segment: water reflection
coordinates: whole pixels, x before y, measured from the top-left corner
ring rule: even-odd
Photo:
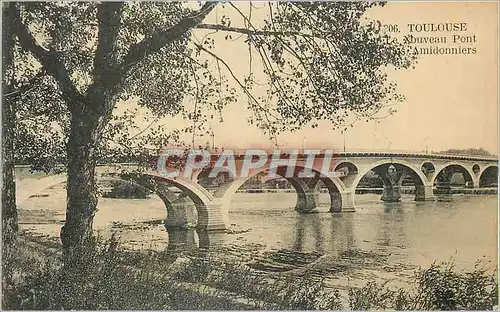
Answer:
[[[294,213],[293,222],[288,228],[292,231],[282,237],[290,238],[284,242],[283,248],[299,252],[318,252],[324,254],[331,254],[336,256],[348,250],[357,248],[355,234],[355,225],[354,214],[330,213],[314,213],[306,214]],[[233,234],[219,233],[213,233],[197,229],[174,229],[164,226],[168,234],[168,251],[183,251],[197,249],[207,249],[226,240],[230,241],[237,237],[248,237],[252,234],[242,234],[243,236]],[[283,228],[276,228],[276,235],[282,234]],[[383,232],[390,232],[390,230],[383,230]]]
[[[186,250],[196,248],[198,247],[196,234],[194,230],[190,229],[180,229],[172,230],[167,227],[168,237],[168,245],[167,250]]]
[[[357,247],[356,242],[354,228],[354,215],[351,213],[347,214],[333,214],[331,221],[331,237],[333,241],[340,242],[340,244],[333,244],[333,246],[339,246],[338,252],[342,252],[346,250],[354,249]]]
[[[376,240],[380,244],[384,246],[394,246],[403,247],[407,245],[406,238],[405,227],[406,229],[406,217],[405,210],[400,203],[383,203],[384,213],[378,214],[379,224],[377,227],[378,231]]]
[[[295,251],[302,252],[309,252],[314,251],[324,253],[338,254],[346,250],[356,248],[354,232],[353,214],[329,213],[314,213],[309,215],[297,214],[294,225],[295,233],[293,242],[289,247]]]
[[[184,229],[173,229],[170,227],[164,226],[168,234],[168,243],[167,250],[172,251],[180,251],[196,249],[208,249],[210,245],[210,240],[208,232],[204,230],[196,229],[192,228]]]
[[[313,234],[315,242],[315,247],[316,251],[323,252],[324,252],[324,242],[322,221],[321,219],[317,217],[313,217],[312,220],[312,226]],[[313,214],[313,216],[315,215],[316,216],[320,214]]]
[[[295,232],[295,237],[292,248],[293,250],[303,252],[311,249],[320,252],[324,252],[324,241],[325,241],[323,225],[322,214],[318,213],[313,213],[305,215],[297,213],[294,226]]]
[[[295,239],[293,245],[293,249],[298,251],[302,251],[305,243],[304,240],[305,231],[304,222],[304,218],[296,218],[295,231]]]

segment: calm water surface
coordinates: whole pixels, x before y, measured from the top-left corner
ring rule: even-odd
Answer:
[[[497,196],[454,196],[451,202],[413,202],[412,196],[404,197],[401,203],[381,203],[379,195],[356,195],[356,213],[328,214],[328,194],[321,194],[320,200],[323,204],[316,213],[300,214],[294,211],[296,195],[292,193],[240,194],[235,195],[230,211],[231,233],[216,233],[200,236],[194,231],[169,236],[162,223],[167,215],[163,204],[158,197],[143,200],[113,199],[101,198],[95,218],[94,228],[105,237],[114,232],[118,234],[124,247],[166,249],[168,245],[185,244],[189,246],[237,246],[262,252],[277,250],[286,250],[326,255],[332,259],[340,259],[346,252],[354,250],[361,251],[370,257],[383,254],[383,262],[405,264],[416,266],[427,266],[435,261],[455,260],[457,267],[472,268],[479,258],[497,264]],[[20,218],[22,230],[57,238],[64,219],[66,194],[63,185],[42,192],[47,197],[34,197],[27,200],[21,205]]]

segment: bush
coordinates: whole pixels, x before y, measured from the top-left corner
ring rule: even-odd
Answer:
[[[353,310],[383,309],[393,308],[395,301],[395,294],[397,293],[386,288],[386,283],[378,284],[374,282],[369,282],[363,287],[358,289],[354,288],[349,289],[349,307]],[[398,300],[406,299],[404,292],[400,294],[404,297]]]
[[[111,181],[111,187],[112,187],[111,191],[103,194],[103,197],[114,198],[137,199],[143,199],[147,198],[151,192],[147,189],[137,184],[131,182],[125,181]]]
[[[487,310],[498,304],[498,280],[478,263],[472,272],[456,272],[452,263],[434,264],[429,268],[417,271],[411,289],[389,289],[385,283],[368,282],[364,287],[349,289],[347,298],[343,299],[338,290],[327,287],[323,279],[310,274],[302,276],[291,276],[258,274],[243,264],[235,263],[223,263],[209,257],[185,255],[172,262],[166,263],[166,253],[118,251],[116,242],[98,243],[89,250],[82,265],[74,266],[63,266],[57,254],[48,252],[49,246],[45,245],[34,250],[32,246],[21,239],[14,248],[4,248],[3,259],[2,308],[15,310],[106,309],[118,310],[135,309],[161,310],[168,309],[267,309],[334,310],[343,309],[342,301],[352,310],[386,309],[407,310]],[[40,253],[40,249],[46,253],[39,256],[32,256]]]
[[[457,272],[453,270],[454,266],[453,262],[438,264],[433,264],[430,268],[420,271],[416,276],[417,292],[412,298],[412,305],[415,309],[426,310],[434,309],[445,310],[487,310],[498,304],[498,280],[495,279],[495,275],[488,274],[486,269],[481,266],[480,262],[476,263],[474,270],[470,272]]]
[[[4,309],[27,309],[31,310],[48,309],[52,310],[67,309],[125,309],[129,308],[140,309],[163,309],[168,304],[169,296],[168,290],[170,286],[167,280],[157,276],[158,272],[151,272],[146,265],[144,270],[132,270],[122,264],[124,259],[120,259],[120,255],[113,248],[98,248],[92,257],[86,257],[88,261],[85,266],[74,267],[70,266],[46,266],[26,277],[22,282],[15,286],[15,290],[6,298],[4,293]]]
[[[453,261],[439,264],[432,264],[430,268],[417,271],[414,280],[414,289],[408,291],[401,289],[394,291],[387,289],[384,284],[370,282],[362,288],[349,290],[349,305],[352,310],[385,309],[390,308],[398,310],[491,310],[493,306],[498,305],[498,281],[494,275],[488,274],[486,269],[478,262],[472,272],[455,272]]]

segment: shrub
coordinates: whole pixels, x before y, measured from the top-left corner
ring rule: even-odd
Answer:
[[[386,283],[378,284],[372,281],[360,288],[351,288],[344,301],[339,291],[328,287],[323,279],[308,273],[303,276],[290,276],[259,274],[241,263],[223,263],[210,257],[185,255],[168,264],[165,253],[119,251],[114,240],[104,243],[98,241],[87,254],[84,261],[76,266],[62,265],[58,254],[48,250],[53,247],[46,245],[34,250],[32,246],[21,239],[14,248],[4,248],[3,259],[2,308],[7,309],[51,310],[68,309],[111,309],[116,310],[137,309],[146,310],[181,309],[264,309],[337,310],[343,308],[342,302],[346,302],[349,308],[355,310],[384,309],[409,310],[487,310],[498,304],[498,280],[478,263],[471,272],[456,272],[452,263],[435,264],[416,273],[411,289],[389,289]],[[234,299],[242,296],[244,301]]]
[[[144,199],[148,197],[151,192],[147,189],[135,183],[130,182],[126,181],[111,181],[111,187],[112,187],[111,191],[103,194],[104,197],[113,198],[119,198]]]
[[[472,272],[460,272],[454,271],[454,262],[446,262],[441,264],[434,264],[429,268],[418,272],[415,279],[416,280],[417,290],[410,300],[412,303],[411,308],[423,310],[429,310],[433,309],[444,310],[481,310],[492,309],[493,306],[498,304],[498,280],[495,279],[495,274],[488,274],[486,268],[482,267],[480,262],[477,262]]]
[[[413,290],[390,290],[383,284],[378,284],[374,282],[370,282],[362,288],[349,290],[349,307],[354,310],[383,309],[391,308],[398,310],[491,310],[493,306],[498,305],[498,280],[483,267],[478,262],[472,272],[455,272],[453,262],[445,262],[440,264],[433,263],[429,268],[417,271],[413,281]]]
[[[395,294],[397,293],[386,288],[386,283],[378,284],[374,282],[369,282],[363,287],[358,289],[354,288],[349,289],[348,295],[349,307],[353,310],[383,309],[392,308],[395,301]],[[405,293],[400,293],[403,297],[398,299],[401,300],[405,297]]]

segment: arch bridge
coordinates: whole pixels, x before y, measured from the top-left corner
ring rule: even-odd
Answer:
[[[167,218],[166,225],[172,227],[196,227],[203,230],[225,230],[229,224],[229,205],[234,194],[247,181],[267,171],[272,171],[275,175],[283,177],[290,183],[297,193],[297,200],[295,208],[298,212],[305,213],[313,211],[319,204],[320,185],[326,187],[330,196],[330,212],[355,212],[354,202],[355,192],[362,178],[370,172],[377,174],[383,184],[382,201],[391,202],[400,201],[403,182],[411,179],[416,201],[426,201],[435,200],[437,194],[450,193],[452,176],[457,173],[462,174],[466,187],[475,188],[491,185],[497,187],[498,175],[498,158],[488,156],[431,154],[414,152],[354,151],[336,152],[330,164],[330,169],[340,173],[331,178],[321,174],[317,163],[310,164],[304,154],[298,153],[293,174],[286,174],[287,166],[270,162],[271,156],[263,166],[250,170],[246,177],[226,179],[210,191],[199,183],[205,174],[203,169],[193,170],[189,177],[166,178],[153,169],[140,168],[134,164],[118,164],[97,166],[97,178],[126,180],[140,185],[157,194],[167,208]],[[26,183],[18,183],[17,199],[19,203],[40,191],[66,181],[66,175],[62,173]],[[305,169],[314,172],[314,177],[302,178],[300,172]],[[242,157],[236,156],[236,169],[241,170]],[[212,163],[217,160],[219,154],[213,154]],[[172,186],[176,187],[181,192],[172,192]],[[286,159],[287,151],[281,151],[282,155]],[[316,156],[322,158],[324,154]]]

